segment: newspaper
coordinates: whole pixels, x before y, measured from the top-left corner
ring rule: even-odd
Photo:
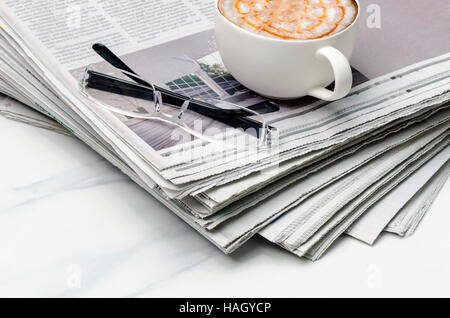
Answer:
[[[298,256],[306,257],[314,261],[318,260],[326,251],[348,228],[369,206],[375,202],[369,200],[365,202],[359,198],[352,202],[338,213],[307,240],[296,248],[292,246],[286,246],[284,242],[282,246],[288,249]],[[389,178],[393,178],[393,175],[397,174],[398,179],[390,182],[386,181],[385,179],[371,187],[368,192],[375,192],[384,187],[380,195],[382,195],[383,191],[387,192],[394,188],[397,184],[406,178],[411,173],[418,169],[427,161],[438,153],[448,145],[448,141],[442,143],[438,143],[435,148],[432,149],[416,162],[412,159],[405,161],[405,164],[412,164],[410,167],[402,172],[397,171],[390,174]],[[366,193],[369,198],[374,193]],[[361,204],[360,210],[354,208]],[[268,236],[268,240],[274,239]],[[377,197],[374,198],[376,203]],[[263,236],[265,236],[263,231]]]
[[[430,209],[433,202],[446,183],[450,175],[450,164],[448,163],[440,170],[428,181],[426,185],[421,188],[414,196],[398,213],[385,229],[385,231],[397,234],[402,237],[413,235],[421,221]]]
[[[86,67],[92,64],[102,69],[108,66],[91,49],[92,44],[99,42],[105,43],[146,80],[190,97],[205,96],[219,97],[246,106],[265,99],[247,90],[228,74],[218,54],[212,29],[215,0],[153,1],[131,1],[127,2],[78,0],[37,2],[25,0],[17,1],[7,0],[0,4],[0,91],[52,118],[112,163],[222,250],[229,253],[238,248],[265,226],[284,214],[291,215],[299,203],[306,202],[338,180],[343,182],[366,166],[367,162],[389,154],[397,160],[417,159],[413,154],[393,155],[393,149],[414,149],[416,156],[425,156],[425,148],[411,146],[412,140],[426,140],[435,142],[446,134],[442,132],[432,140],[427,137],[440,129],[449,128],[448,107],[450,80],[450,53],[435,57],[368,81],[358,71],[354,72],[355,86],[349,96],[342,100],[330,103],[307,98],[295,101],[279,102],[280,110],[264,117],[279,131],[276,149],[256,152],[219,150],[215,146],[186,135],[166,124],[152,121],[138,121],[112,112],[86,99],[79,90],[80,77]],[[187,117],[191,125],[200,120],[207,130],[219,129],[223,124],[191,112]],[[298,191],[310,180],[308,192]],[[373,170],[383,175],[385,166]],[[372,191],[376,192],[385,184],[377,184]],[[383,182],[395,184],[387,175]],[[366,193],[354,192],[360,200]],[[402,130],[413,134],[402,134]]]
[[[0,95],[0,115],[8,119],[13,120],[31,125],[36,127],[53,131],[60,134],[67,135],[71,136],[72,134],[61,125],[57,123],[50,118],[33,110],[26,106],[8,97]]]
[[[346,217],[368,198],[374,194],[405,169],[421,155],[425,154],[439,144],[449,142],[446,138],[448,133],[446,125],[427,132],[421,136],[398,147],[373,160],[363,167],[355,171],[349,176],[317,193],[312,197],[283,216],[272,225],[265,228],[260,234],[292,251],[302,248],[315,235],[317,239],[317,231],[326,228],[325,224],[333,218],[341,220]]]
[[[239,199],[245,196],[264,185],[292,172],[306,165],[319,157],[323,156],[326,151],[322,151],[310,152],[302,157],[298,157],[297,161],[291,159],[290,164],[284,164],[277,166],[276,175],[268,173],[261,174],[257,173],[250,175],[243,179],[232,182],[220,187],[215,187],[196,195],[195,198],[201,203],[194,212],[199,215],[204,215],[212,214]],[[387,99],[389,95],[387,88],[383,89],[384,94],[380,96],[370,94],[366,98],[360,91],[377,84],[377,83],[385,81],[386,86],[395,90],[397,86],[393,83],[397,80],[402,81],[398,85],[404,85],[403,80],[407,80],[404,74],[412,72],[414,77],[418,80],[417,74],[414,74],[414,66],[367,83],[360,85],[354,93],[358,95],[358,105],[351,104],[351,99],[353,95],[343,100],[341,104],[332,103],[327,106],[332,107],[336,107],[336,109],[346,109],[342,104],[346,104],[348,110],[364,104],[364,98]],[[293,117],[298,121],[302,122],[304,117]],[[333,151],[332,147],[327,151]],[[403,101],[405,105],[408,101]],[[347,131],[349,135],[352,133]],[[320,118],[320,115],[315,116]]]
[[[415,1],[413,6],[408,1],[376,0],[359,0],[361,7],[367,9],[368,15],[365,22],[360,24],[358,36],[358,44],[355,49],[351,62],[360,72],[369,78],[374,78],[412,64],[449,52],[448,44],[442,40],[448,32],[448,12],[450,8],[448,0],[433,0],[433,7],[426,2]],[[367,27],[367,23],[374,17],[374,12],[380,14],[379,24],[372,27]]]
[[[315,181],[310,174],[306,179],[291,185],[283,191],[277,193],[275,190],[276,196],[263,200],[257,205],[247,210],[237,218],[233,218],[221,225],[217,230],[228,238],[227,250],[232,251],[238,247],[263,228],[281,215],[287,212],[287,215],[293,213],[295,207],[303,200],[308,199],[308,188],[307,183]],[[327,180],[330,175],[333,176],[333,172],[340,166],[336,164],[327,169],[319,172],[318,181],[316,187],[320,187]],[[349,161],[350,170],[358,168],[353,165],[353,157]],[[367,182],[375,181],[367,178]],[[390,153],[397,153],[393,149]],[[440,129],[445,129],[444,124]],[[361,151],[356,154],[361,154]],[[388,160],[391,158],[387,156]],[[331,183],[333,180],[329,180]]]
[[[398,180],[390,182],[379,195],[374,197],[372,202],[369,200],[365,206],[363,206],[361,210],[351,214],[336,226],[335,226],[333,230],[323,237],[312,248],[305,247],[306,252],[305,256],[314,261],[319,260],[331,246],[348,228],[354,221],[360,217],[362,213],[384,195],[395,187],[412,173],[418,169],[424,164],[448,145],[448,142],[444,142],[439,145],[423,158],[417,161],[411,168],[412,169],[400,175]]]
[[[391,221],[411,198],[424,187],[427,182],[446,164],[450,157],[450,147],[448,147],[431,160],[382,199],[373,206],[360,218],[352,226],[346,233],[349,235],[366,243],[372,245]]]
[[[243,211],[255,220],[256,224],[279,213],[293,206],[296,202],[300,201],[303,196],[311,191],[310,184],[318,188],[324,184],[331,182],[351,171],[358,168],[367,161],[409,140],[430,129],[448,121],[450,113],[447,110],[437,115],[428,114],[422,118],[422,122],[405,130],[406,124],[399,125],[384,135],[378,135],[365,141],[365,143],[357,144],[315,164],[291,174],[277,182],[270,184],[223,209],[219,212],[210,217],[203,219],[203,223],[207,228],[212,229],[221,224],[221,223]],[[277,205],[269,207],[269,203],[268,199],[276,194]],[[317,172],[317,183],[311,174]],[[258,205],[261,201],[265,201],[262,206]],[[239,223],[239,219],[230,222]],[[389,136],[397,131],[401,131],[399,133]],[[413,121],[407,124],[412,125]],[[282,189],[283,193],[278,194]],[[309,179],[303,182],[305,178]]]

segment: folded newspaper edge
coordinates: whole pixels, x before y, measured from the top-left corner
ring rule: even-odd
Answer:
[[[372,246],[383,231],[403,207],[420,191],[433,176],[445,166],[450,157],[450,147],[448,147],[440,153],[393,190],[385,196],[373,206],[348,229],[346,233],[355,238]]]
[[[425,186],[420,189],[416,194],[398,213],[385,229],[385,231],[396,234],[403,237],[410,236],[414,234],[418,226],[424,217],[429,211],[433,202],[437,197],[439,193],[443,188],[448,180],[450,175],[450,163],[448,163],[435,174],[432,179],[429,180]]]

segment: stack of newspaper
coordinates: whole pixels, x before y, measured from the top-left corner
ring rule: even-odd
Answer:
[[[384,230],[404,236],[413,233],[449,176],[450,80],[450,54],[445,54],[370,80],[354,70],[355,87],[346,98],[332,103],[305,98],[295,101],[270,101],[276,110],[262,115],[275,133],[270,148],[240,149],[221,148],[207,139],[178,132],[171,124],[129,115],[131,104],[116,105],[122,112],[114,111],[86,97],[80,89],[80,78],[88,66],[106,70],[109,65],[91,49],[94,43],[103,42],[144,79],[167,90],[191,98],[214,98],[247,107],[269,101],[247,90],[228,74],[215,47],[212,25],[214,1],[98,1],[39,1],[3,1],[0,5],[0,91],[15,100],[3,99],[0,103],[0,114],[44,128],[69,132],[82,140],[161,202],[225,253],[231,253],[257,234],[299,256],[317,260],[344,233],[372,245]],[[188,117],[188,126],[194,126],[199,121],[210,131],[220,131],[224,123],[192,112]],[[23,104],[55,120],[58,124],[26,110]],[[261,116],[253,116],[251,120],[257,123]],[[145,110],[138,107],[133,113]]]

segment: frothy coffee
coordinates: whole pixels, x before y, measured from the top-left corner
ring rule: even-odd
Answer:
[[[242,28],[257,34],[273,38],[291,40],[302,40],[317,39],[338,33],[351,25],[354,21],[358,13],[358,4],[353,0],[219,0],[219,9],[223,16]]]

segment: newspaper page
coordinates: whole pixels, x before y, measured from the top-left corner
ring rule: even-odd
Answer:
[[[317,260],[346,229],[379,198],[394,188],[402,181],[445,148],[449,141],[445,134],[428,142],[422,142],[423,148],[419,151],[410,152],[410,156],[402,158],[401,152],[414,144],[402,146],[403,150],[395,154],[395,161],[401,160],[401,164],[393,169],[389,166],[390,160],[384,161],[388,166],[383,175],[373,183],[369,184],[363,176],[373,172],[378,173],[372,164],[355,172],[353,181],[349,178],[328,188],[313,199],[305,202],[306,206],[293,215],[294,219],[286,224],[285,230],[276,234],[265,230],[261,232],[265,237],[298,255]],[[327,214],[327,206],[331,202],[325,198],[330,195],[346,196],[357,190],[348,186],[350,182],[356,182],[360,189],[365,189],[362,194],[353,200],[348,201],[333,214]],[[318,222],[326,222],[318,227]],[[313,214],[315,208],[320,208]],[[323,215],[330,215],[330,219]],[[300,220],[305,217],[304,223]],[[319,220],[320,214],[323,218]]]
[[[296,232],[301,233],[304,228],[318,220],[322,222],[326,221],[325,215],[331,215],[330,209],[340,210],[339,203],[344,204],[349,201],[339,200],[338,194],[355,199],[355,193],[361,193],[366,190],[368,186],[352,186],[353,184],[367,182],[375,182],[379,179],[371,178],[360,178],[363,174],[374,173],[386,173],[392,170],[395,165],[394,159],[400,162],[413,155],[432,140],[440,137],[448,129],[444,123],[437,127],[431,128],[436,118],[431,117],[428,121],[406,130],[386,140],[388,148],[384,151],[385,143],[381,141],[367,147],[362,151],[352,157],[342,159],[333,166],[318,172],[302,183],[299,183],[297,187],[303,186],[305,192],[311,192],[311,185],[322,184],[330,177],[333,183],[329,182],[329,187],[317,188],[322,191],[312,192],[308,200],[299,203],[275,222],[265,228],[262,233],[277,242],[282,242],[289,239]],[[345,175],[345,178],[333,177],[333,173],[340,175]],[[355,167],[353,162],[360,165]],[[318,208],[313,208],[316,204]],[[334,173],[333,169],[338,172]]]
[[[8,119],[14,120],[20,122],[40,128],[49,130],[65,135],[72,135],[69,131],[59,124],[50,118],[32,109],[9,97],[0,94],[0,115]]]
[[[411,162],[405,170],[400,173],[392,180],[380,187],[381,190],[363,204],[357,209],[352,212],[347,211],[348,215],[343,220],[338,217],[325,227],[329,232],[325,234],[321,231],[323,233],[318,233],[313,240],[297,251],[299,256],[303,253],[308,258],[315,261],[321,258],[324,254],[341,235],[364,213],[367,209],[384,195],[395,188],[400,183],[439,153],[449,145],[448,140],[438,144],[425,154],[424,154],[414,162]],[[331,225],[333,229],[329,229]],[[317,242],[314,245],[313,242]]]
[[[394,217],[402,208],[433,176],[436,173],[446,164],[450,157],[450,148],[447,148],[403,182],[364,213],[364,215],[348,229],[346,233],[351,236],[372,246],[379,236]]]
[[[10,20],[20,24],[25,33],[34,38],[47,56],[64,70],[63,76],[70,74],[74,83],[87,65],[102,63],[91,49],[92,43],[101,42],[108,45],[145,78],[172,90],[193,96],[204,94],[220,95],[224,98],[237,99],[244,104],[257,102],[261,97],[256,96],[227,76],[223,76],[222,64],[217,54],[211,27],[215,1],[154,1],[149,9],[149,2],[85,1],[49,1],[44,4],[24,0],[20,1],[7,1],[2,5]],[[180,144],[190,144],[191,139],[179,132],[174,133],[173,128],[161,123],[131,120],[125,117],[109,114],[96,110],[104,116],[114,132],[136,148],[137,154],[126,152],[132,164],[141,161],[138,166],[156,179],[159,171],[163,177],[159,181],[168,180],[178,186],[232,170],[243,165],[243,170],[265,158],[260,156],[223,160],[222,156],[207,158],[201,153],[198,158],[192,158],[188,152],[178,152]],[[299,110],[299,106],[311,104],[311,98],[299,101],[280,104],[280,111],[269,117],[276,127],[281,127],[290,132],[286,136],[286,145],[283,150],[291,150],[300,145],[316,143],[315,150],[336,144],[329,134],[322,134],[320,138],[301,139],[297,135],[306,125],[297,126],[295,118],[308,109]],[[340,127],[336,112],[333,135],[365,123],[375,115],[382,117],[382,113],[371,112],[369,117],[356,112],[348,113],[349,118],[342,118]],[[329,113],[335,107],[328,107],[302,118],[306,121],[313,118],[316,122],[319,116],[329,119]],[[300,152],[266,160],[272,165],[314,149],[306,147]],[[323,125],[315,130],[311,127],[301,137],[329,130],[330,125]],[[247,175],[249,171],[236,170],[225,182]],[[209,124],[207,118],[202,118],[203,125],[214,130],[216,123]],[[151,15],[142,18],[139,14],[152,10]],[[146,167],[145,163],[154,165],[157,173]],[[168,21],[179,21],[172,26]],[[260,165],[253,170],[261,169],[265,165]],[[323,140],[331,140],[323,145]],[[172,9],[176,2],[177,9]],[[195,115],[193,121],[200,117]]]
[[[448,163],[438,171],[414,196],[398,213],[385,229],[386,232],[391,232],[403,237],[413,235],[421,221],[430,209],[432,204],[446,184],[450,175],[450,162],[446,162]]]

